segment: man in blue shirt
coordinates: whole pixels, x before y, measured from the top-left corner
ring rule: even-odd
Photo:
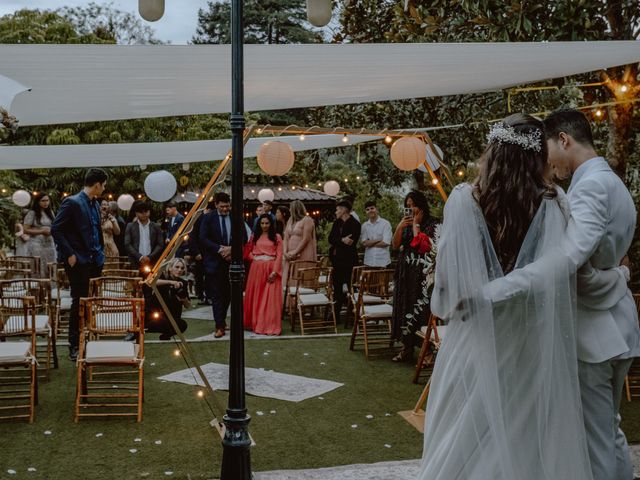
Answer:
[[[102,235],[100,215],[100,206],[96,199],[101,196],[105,189],[108,176],[104,170],[96,168],[90,168],[85,174],[83,190],[77,194],[65,198],[60,207],[51,227],[51,234],[57,247],[58,261],[63,262],[65,270],[69,279],[72,302],[69,320],[69,358],[73,361],[77,360],[79,340],[79,302],[81,297],[87,297],[89,292],[89,279],[100,276],[104,262],[104,243]]]

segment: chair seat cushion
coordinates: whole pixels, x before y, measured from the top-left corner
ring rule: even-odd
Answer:
[[[326,305],[330,303],[330,302],[327,296],[321,293],[313,293],[315,294],[303,295],[299,295],[299,301],[300,305],[305,306],[317,306]]]
[[[309,288],[301,287],[297,289],[297,292],[301,295],[313,294],[316,293],[315,290]],[[289,291],[291,295],[295,295],[296,294],[296,289],[297,287],[293,286],[295,287],[289,287]]]
[[[318,282],[323,285],[325,285],[326,284],[328,280],[328,276],[326,275],[320,275],[318,278]]]
[[[385,303],[385,300],[380,297],[376,296],[370,295],[365,294],[363,297],[363,304],[374,304]],[[354,298],[354,303],[358,302],[359,296],[359,292],[355,292],[353,296]]]
[[[393,310],[393,306],[386,304],[382,304],[380,305],[365,305],[363,308],[363,312],[362,316],[368,318],[380,318],[391,317]]]
[[[72,302],[72,298],[70,297],[61,297],[60,300],[60,309],[65,310],[69,310],[71,307]]]
[[[4,327],[2,330],[3,333],[10,333],[23,330],[24,328],[24,316],[15,315],[15,316],[8,317]],[[49,318],[47,315],[35,315],[36,331],[39,333],[46,333],[50,331]],[[31,320],[33,318],[29,315],[27,320],[29,330],[31,327]]]
[[[31,342],[0,342],[0,364],[7,363],[29,362],[31,358]]]
[[[57,288],[52,288],[51,294],[53,298],[71,298],[70,291],[71,290],[65,289],[60,289],[59,292]]]
[[[138,359],[139,346],[133,342],[121,341],[91,341],[86,343],[85,356],[86,363],[100,363],[104,362],[123,363],[135,363]]]

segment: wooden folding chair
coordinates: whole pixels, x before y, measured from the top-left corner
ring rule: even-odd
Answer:
[[[48,381],[52,362],[54,368],[58,368],[58,363],[56,341],[56,313],[54,303],[52,299],[50,283],[48,279],[15,279],[0,281],[0,298],[27,297],[33,297],[36,311],[35,320],[35,326],[36,336],[43,338],[46,342],[44,349],[40,348],[31,352],[39,359],[44,358],[45,377]],[[6,318],[4,328],[12,330],[12,322],[22,322],[22,306],[18,306],[14,311],[14,315]],[[9,312],[9,306],[5,305],[5,313]]]
[[[139,277],[141,278],[139,270],[133,269],[120,268],[118,269],[103,269],[101,275],[104,277],[127,277],[132,278]]]
[[[32,271],[28,268],[16,268],[5,266],[0,265],[0,279],[4,280],[22,278],[32,278]]]
[[[389,269],[378,269],[374,270],[362,270],[355,312],[355,319],[350,342],[350,350],[354,350],[356,342],[364,344],[365,355],[367,359],[373,349],[381,351],[389,352],[391,345],[391,321],[393,309],[389,302],[393,296],[390,288],[393,277],[394,271]],[[369,297],[377,297],[384,303],[371,304],[364,301]]]
[[[37,362],[35,358],[36,344],[36,314],[35,297],[3,297],[0,301],[0,326],[2,330],[0,337],[0,420],[26,418],[31,424],[34,420],[35,410],[38,401],[37,368]]]
[[[310,268],[302,268],[298,270],[296,290],[296,304],[299,322],[302,336],[306,333],[316,333],[320,331],[332,331],[337,334],[337,329],[335,315],[333,307],[333,294],[331,286],[332,271],[331,267],[324,268],[316,267]],[[326,287],[325,293],[321,292],[322,287],[319,282],[320,276],[325,276],[329,282]],[[292,330],[295,328],[294,317],[292,317]]]
[[[297,310],[296,299],[296,289],[299,275],[298,271],[303,268],[310,268],[319,266],[317,261],[311,261],[299,260],[297,261],[293,261],[289,263],[287,278],[285,280],[285,286],[283,315],[286,316],[288,313],[292,326],[292,330],[294,329],[295,321],[294,314]],[[306,293],[314,293],[313,291],[309,291]]]
[[[109,298],[82,298],[80,307],[81,323],[77,375],[77,384],[75,408],[75,423],[82,417],[121,416],[136,417],[137,422],[142,421],[142,407],[144,387],[143,365],[144,361],[144,299],[111,297]],[[125,335],[133,332],[135,341],[124,341],[102,340],[103,336]]]
[[[358,318],[357,311],[357,305],[359,297],[360,286],[363,272],[374,270],[384,270],[384,267],[372,267],[363,265],[360,265],[353,267],[352,272],[350,289],[348,294],[349,302],[354,319]],[[363,298],[363,304],[368,305],[373,305],[385,303],[387,299],[373,295],[365,295]]]
[[[90,279],[89,292],[89,296],[94,297],[120,297],[125,298],[129,297],[136,298],[142,297],[142,277],[137,277],[102,276],[97,278]]]
[[[446,334],[447,325],[442,325],[441,321],[431,313],[426,326],[423,327],[414,334],[422,339],[422,344],[415,370],[413,378],[413,383],[418,383],[419,378],[422,370],[426,368],[430,373],[434,365],[437,353],[440,348],[442,340]]]

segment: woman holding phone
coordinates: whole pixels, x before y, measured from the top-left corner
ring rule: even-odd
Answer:
[[[404,198],[404,214],[403,218],[396,227],[392,241],[392,248],[399,250],[394,277],[394,289],[392,323],[392,339],[403,342],[403,350],[392,360],[396,362],[411,361],[414,347],[414,335],[403,335],[403,328],[407,321],[406,315],[413,312],[415,304],[422,295],[422,282],[424,275],[422,271],[422,265],[407,261],[413,256],[425,254],[428,246],[421,240],[425,234],[429,237],[433,237],[434,229],[436,224],[430,215],[426,196],[420,191],[412,191]],[[422,317],[426,320],[430,313],[426,311]]]

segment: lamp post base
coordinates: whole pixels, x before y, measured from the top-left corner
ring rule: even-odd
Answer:
[[[246,410],[242,411],[235,411],[227,410],[227,414],[223,416],[223,421],[226,427],[225,434],[222,441],[223,449],[223,454],[221,472],[221,480],[252,480],[250,464],[250,453],[251,439],[248,433],[248,425],[251,417],[246,414]]]

